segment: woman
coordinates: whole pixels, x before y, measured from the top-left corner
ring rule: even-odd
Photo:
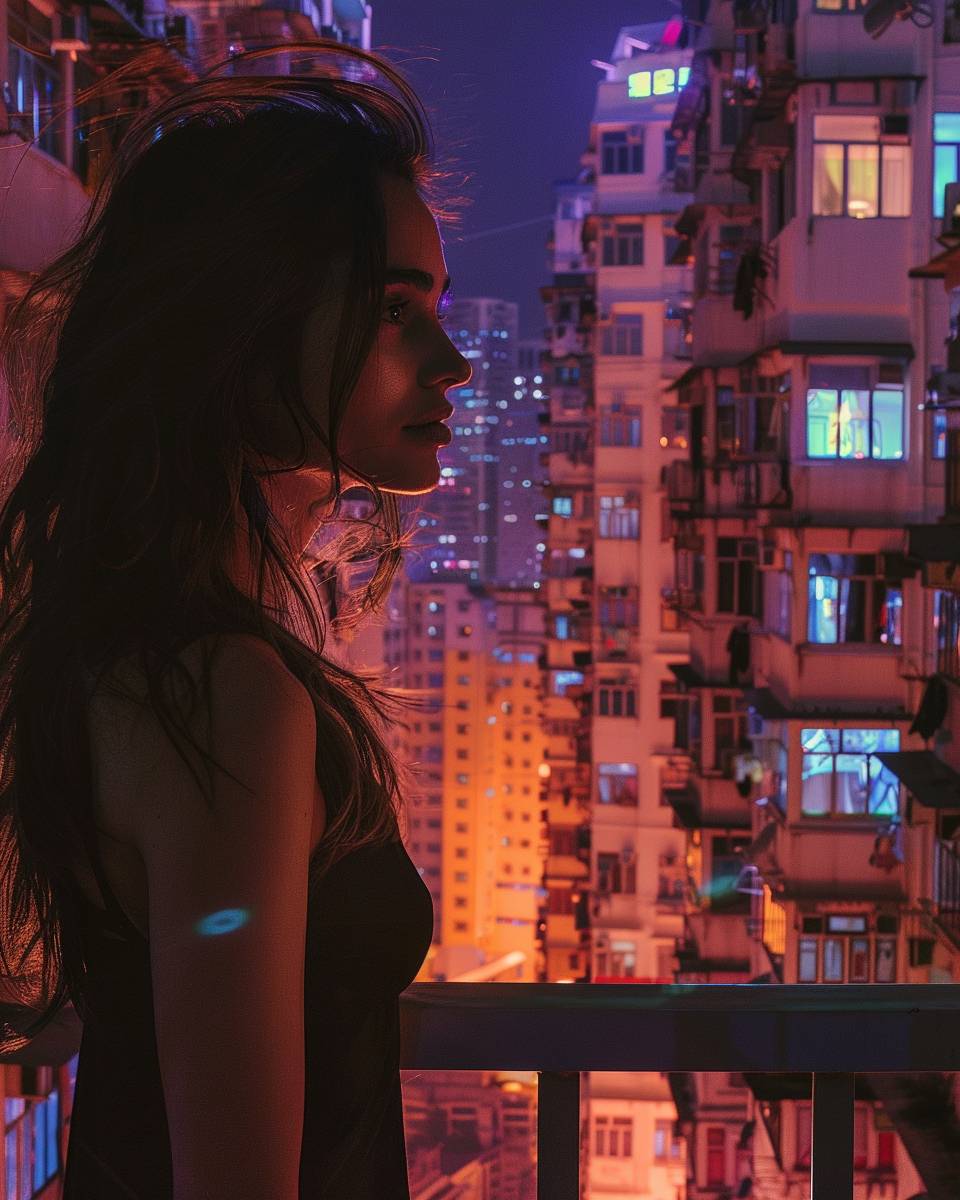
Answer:
[[[386,696],[323,654],[323,624],[306,552],[321,525],[338,515],[341,491],[362,482],[375,499],[379,560],[359,608],[384,596],[399,560],[394,494],[421,494],[438,483],[437,448],[449,440],[447,390],[468,380],[471,369],[441,328],[449,286],[437,224],[424,198],[433,182],[424,114],[409,87],[388,65],[355,49],[310,45],[324,76],[263,76],[266,52],[254,52],[163,101],[134,123],[111,164],[80,238],[35,284],[8,326],[6,360],[19,452],[0,519],[0,744],[4,758],[0,811],[12,836],[5,878],[10,907],[5,949],[39,925],[47,1018],[70,996],[85,1020],[64,1190],[65,1200],[296,1200],[397,1200],[408,1197],[398,1067],[398,994],[416,975],[432,938],[431,898],[399,841],[397,773],[380,731]],[[335,56],[346,56],[348,78],[337,77]]]

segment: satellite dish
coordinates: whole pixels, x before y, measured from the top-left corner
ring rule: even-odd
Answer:
[[[864,11],[863,18],[864,29],[874,39],[878,38],[896,21],[910,20],[919,28],[929,27],[933,22],[933,12],[925,0],[870,0]]]

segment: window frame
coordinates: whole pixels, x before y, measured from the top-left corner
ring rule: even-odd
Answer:
[[[855,735],[875,733],[895,734],[893,750],[900,750],[901,730],[887,727],[831,726],[801,728],[799,732],[800,780],[799,796],[800,816],[805,820],[862,820],[889,822],[898,821],[900,816],[899,781],[878,759],[876,770],[872,761],[878,753],[888,752],[889,747],[880,751],[856,749],[855,745],[847,746],[847,734],[852,742]],[[861,766],[849,760],[863,758],[867,784],[862,811],[845,811],[838,807],[842,794],[838,786],[838,776],[854,774],[852,770],[838,770],[838,760],[843,760],[842,766],[856,767],[858,775],[863,773]],[[814,811],[806,806],[809,800],[805,787],[807,779],[830,773],[829,807],[824,811]],[[877,794],[884,800],[892,793],[894,799],[893,812],[877,803]],[[826,735],[825,746],[816,747],[816,735]],[[808,769],[824,766],[826,758],[831,760],[830,770]]]
[[[903,643],[904,593],[902,581],[884,578],[877,573],[876,555],[860,555],[841,552],[835,555],[812,553],[808,555],[807,584],[807,644],[829,646],[848,645],[901,647]],[[816,623],[818,629],[823,624],[817,618],[820,604],[835,606],[836,640],[825,640],[814,637]],[[872,570],[865,562],[861,567],[854,561],[850,571],[815,571],[813,560],[829,558],[842,559],[874,559]],[[862,619],[863,638],[846,637],[851,604],[858,605],[862,596]],[[835,596],[815,595],[819,591],[832,590],[821,587],[819,580],[834,582]],[[891,611],[899,611],[899,619],[891,623]],[[887,641],[882,634],[890,635],[892,629],[894,635]],[[887,614],[881,627],[881,619],[885,609]],[[899,601],[891,603],[895,595]],[[861,585],[857,591],[853,585]],[[874,633],[881,636],[867,636]]]
[[[813,115],[811,144],[812,150],[811,175],[811,216],[818,218],[837,218],[865,220],[878,219],[910,219],[913,211],[887,213],[884,204],[885,148],[906,149],[906,160],[908,208],[912,210],[913,155],[910,135],[883,135],[881,115],[874,113],[841,115],[834,113],[817,113]],[[851,146],[873,146],[877,147],[876,174],[875,213],[859,215],[850,211],[851,200]],[[818,184],[820,176],[817,147],[840,147],[842,185],[838,212],[818,212],[819,199]],[[876,120],[876,137],[834,136],[817,136],[817,120],[841,119],[856,120],[861,118]]]
[[[645,253],[645,230],[643,221],[631,221],[617,224],[612,232],[601,234],[601,267],[609,268],[643,266]]]
[[[599,539],[618,540],[637,540],[640,535],[640,507],[638,498],[630,493],[599,495],[597,510],[597,535]]]
[[[830,364],[811,364],[805,394],[804,429],[804,456],[811,463],[853,463],[874,462],[888,464],[905,463],[908,459],[907,430],[907,391],[905,383],[879,379],[880,371],[875,368],[853,368],[864,372],[860,382],[866,386],[850,386],[854,381],[852,374],[848,375],[847,386],[843,386],[843,371],[851,369],[845,364],[832,364],[835,377],[830,386],[815,386],[813,381],[820,370],[826,378],[830,373]],[[889,455],[875,453],[874,425],[878,422],[873,411],[878,395],[885,393],[899,395],[900,418],[899,427],[899,454]],[[869,410],[867,418],[866,454],[842,453],[843,441],[841,436],[842,406],[851,402],[845,396],[855,395],[860,403],[864,393],[868,398]],[[835,396],[833,415],[824,414],[833,427],[828,426],[825,442],[828,448],[833,443],[833,452],[813,453],[811,446],[811,406],[815,395],[827,396],[831,393]],[[817,414],[817,419],[823,419],[822,414]]]
[[[645,170],[645,140],[642,133],[633,133],[626,128],[601,130],[598,151],[598,174],[611,176],[628,175],[643,175]]]
[[[953,148],[953,158],[952,179],[943,181],[944,186],[948,183],[960,181],[960,127],[955,137],[945,138],[937,138],[937,118],[942,117],[955,117],[960,125],[960,113],[945,111],[932,113],[931,141],[932,147],[932,185],[933,217],[938,220],[942,220],[944,216],[944,193],[943,186],[937,187],[938,163],[938,147]]]
[[[600,323],[600,356],[611,357],[642,357],[644,342],[644,322],[642,313],[623,313],[614,315],[610,320]]]

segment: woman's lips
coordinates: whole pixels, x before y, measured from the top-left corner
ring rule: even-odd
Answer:
[[[449,427],[441,421],[437,420],[418,425],[403,427],[403,431],[419,442],[437,445],[448,445],[452,439],[452,433]]]

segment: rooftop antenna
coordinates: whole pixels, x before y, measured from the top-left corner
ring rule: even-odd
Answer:
[[[863,12],[863,23],[865,31],[876,40],[895,22],[910,20],[919,28],[928,28],[933,22],[932,10],[926,0],[870,0]]]

